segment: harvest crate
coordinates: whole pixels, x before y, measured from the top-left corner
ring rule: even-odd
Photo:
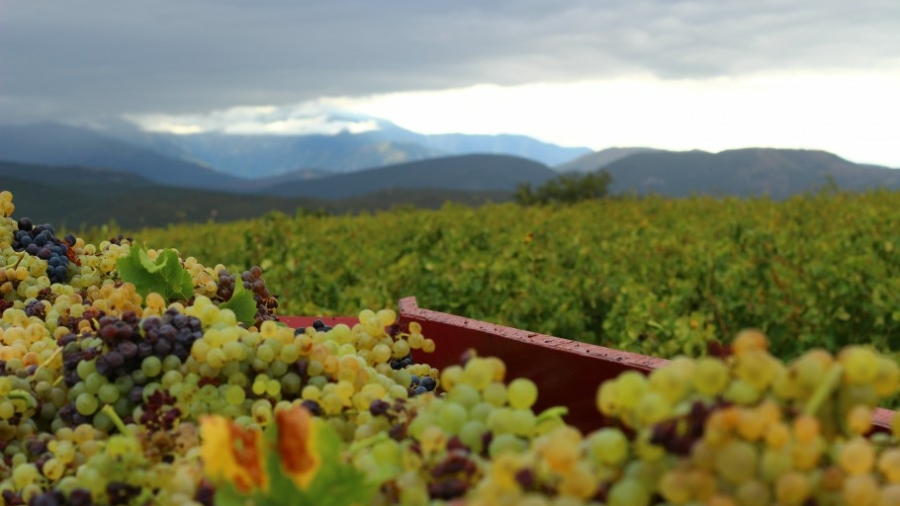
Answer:
[[[647,373],[668,362],[663,359],[646,356],[493,324],[418,307],[415,296],[399,300],[399,316],[402,328],[406,331],[409,323],[415,321],[422,325],[424,335],[436,342],[436,351],[430,355],[415,349],[413,355],[416,362],[425,362],[439,369],[458,363],[461,355],[472,347],[482,356],[495,356],[502,359],[507,367],[507,378],[528,377],[536,383],[539,389],[539,396],[534,408],[536,413],[548,407],[563,405],[569,408],[569,413],[564,420],[586,433],[609,423],[597,410],[595,396],[599,385],[605,380],[614,378],[628,369]],[[874,416],[874,424],[880,430],[888,430],[894,412],[878,408]],[[310,325],[317,317],[281,317],[283,322],[295,328]],[[352,317],[320,317],[328,326],[343,323],[351,326],[359,321]]]

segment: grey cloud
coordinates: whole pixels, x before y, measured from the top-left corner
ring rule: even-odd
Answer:
[[[540,81],[566,81],[644,72],[667,78],[702,77],[783,70],[882,68],[900,65],[900,3],[895,0],[798,0],[789,2],[769,0],[641,0],[593,1],[525,0],[477,1],[319,0],[315,1],[163,0],[135,2],[116,0],[6,0],[0,20],[0,121],[163,112],[173,114],[202,112],[239,105],[289,104],[322,96],[359,95],[406,90],[451,88],[479,83],[516,84]]]

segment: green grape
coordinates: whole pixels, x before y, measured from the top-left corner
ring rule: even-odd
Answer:
[[[12,472],[12,478],[16,488],[21,489],[33,483],[39,476],[38,470],[34,464],[26,463],[16,465]]]
[[[469,385],[462,384],[457,386],[453,391],[448,394],[448,400],[469,409],[476,405],[480,400],[479,392],[473,387]],[[501,385],[503,384],[497,383],[497,384]]]
[[[84,381],[86,391],[92,394],[96,395],[99,390],[101,386],[107,383],[107,379],[103,376],[96,372],[92,372]]]
[[[495,435],[500,434],[506,434],[513,433],[516,426],[515,419],[513,415],[513,410],[503,407],[495,409],[488,415],[487,422],[487,426]]]
[[[718,395],[727,387],[728,381],[728,371],[725,365],[718,359],[707,357],[702,357],[696,361],[692,383],[695,390],[705,395],[710,396]]]
[[[282,391],[289,395],[294,395],[300,392],[302,381],[299,375],[293,372],[289,372],[282,377],[281,381],[281,385]]]
[[[489,403],[485,402],[479,402],[470,409],[470,418],[474,420],[478,420],[486,423],[488,418],[495,408],[495,406]]]
[[[518,436],[529,437],[536,431],[536,417],[530,409],[515,409],[512,414],[512,432]]]
[[[491,458],[495,459],[499,456],[505,453],[509,453],[518,454],[524,451],[527,447],[527,443],[523,440],[513,434],[507,433],[503,433],[492,438],[488,451]]]
[[[256,357],[264,363],[267,364],[271,363],[275,358],[277,354],[272,345],[272,344],[267,342],[263,344],[258,347],[256,353]]]
[[[506,405],[508,401],[508,389],[506,385],[500,382],[492,382],[483,389],[482,395],[485,401],[493,405],[498,407]],[[479,392],[473,387],[466,384],[462,384],[461,387],[465,387],[476,392]]]
[[[482,451],[483,439],[484,434],[488,432],[488,428],[482,421],[473,419],[468,421],[460,428],[459,433],[460,440],[474,453],[479,453]]]
[[[51,458],[44,462],[42,469],[43,474],[51,481],[56,482],[62,477],[66,469],[65,465],[59,460],[55,458]]]
[[[589,448],[591,457],[597,462],[604,465],[613,466],[618,466],[622,464],[628,455],[629,451],[629,443],[627,438],[620,430],[613,428],[603,428],[598,431],[593,433],[588,439]]]
[[[281,381],[273,379],[267,382],[265,386],[266,390],[266,394],[271,397],[276,397],[280,395],[281,391]]]
[[[758,457],[756,450],[753,445],[742,441],[732,441],[725,444],[723,448],[719,449],[715,459],[715,470],[724,480],[733,485],[738,485],[751,479],[755,476],[757,467]]]
[[[650,493],[641,483],[636,480],[630,479],[625,479],[614,484],[609,491],[607,501],[608,506],[649,506],[651,498]]]
[[[270,370],[272,375],[276,377],[283,377],[287,372],[289,367],[287,363],[281,360],[275,359],[270,365]]]
[[[97,411],[99,404],[97,398],[91,394],[86,392],[79,395],[78,396],[75,401],[75,407],[78,413],[84,416],[89,416],[93,414]]]
[[[206,362],[209,366],[217,369],[221,369],[225,364],[228,359],[225,352],[222,348],[213,348],[208,351],[206,358]],[[147,376],[154,376],[153,374],[149,374],[147,370],[144,371],[149,375]]]
[[[115,384],[119,390],[120,394],[126,395],[130,392],[134,385],[134,382],[131,376],[121,376],[115,379]]]
[[[647,386],[647,382],[644,376],[638,372],[629,370],[621,374],[615,381],[618,394],[619,404],[629,410],[636,408],[638,403],[643,396]]]
[[[3,420],[7,420],[11,418],[15,415],[15,407],[11,401],[7,400],[2,400],[0,403],[0,416]]]
[[[538,390],[536,384],[528,378],[517,378],[510,383],[507,392],[510,406],[516,409],[530,409],[537,399],[538,395]]]
[[[225,397],[226,403],[237,406],[242,404],[246,398],[244,388],[238,386],[232,385],[224,387],[226,388]]]
[[[106,383],[100,387],[97,393],[97,396],[100,401],[106,404],[113,404],[119,399],[120,393],[118,388],[113,384]]]
[[[251,388],[252,391],[255,395],[260,396],[266,392],[267,388],[267,381],[263,380],[255,380]]]
[[[76,368],[77,373],[80,379],[84,380],[92,373],[96,372],[96,360],[84,360],[79,362]]]
[[[468,414],[466,409],[461,405],[450,402],[444,402],[441,407],[439,417],[440,426],[449,434],[458,434],[462,427],[468,420]]]

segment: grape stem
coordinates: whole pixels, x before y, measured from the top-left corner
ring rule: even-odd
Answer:
[[[355,442],[350,445],[349,449],[349,453],[353,454],[362,449],[367,447],[372,446],[379,442],[386,440],[389,438],[388,434],[385,432],[380,432],[376,434]]]
[[[105,404],[101,411],[108,416],[123,435],[129,434],[127,427],[122,420],[115,411],[109,404]]]
[[[34,398],[26,391],[16,389],[18,390],[13,390],[6,396],[12,400],[20,400],[25,402],[27,408],[33,408],[36,406],[36,402]]]
[[[826,399],[833,393],[839,382],[843,373],[843,367],[839,364],[834,364],[824,380],[816,389],[805,405],[804,410],[804,414],[814,416],[819,410]]]
[[[60,347],[46,360],[42,363],[36,368],[34,374],[31,376],[34,376],[41,367],[45,368],[49,366],[52,361],[62,353],[63,348]],[[59,377],[62,378],[62,376]],[[55,382],[54,385],[55,387]]]
[[[536,418],[536,423],[539,424],[545,421],[556,419],[562,420],[562,418],[568,414],[568,408],[565,406],[555,406],[545,410],[539,414]]]

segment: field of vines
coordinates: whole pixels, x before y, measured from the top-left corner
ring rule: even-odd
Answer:
[[[657,356],[704,353],[710,340],[728,341],[740,328],[757,327],[769,334],[774,354],[789,359],[817,345],[834,351],[850,343],[869,343],[886,352],[900,349],[900,193],[882,191],[863,194],[825,193],[776,202],[766,199],[696,198],[675,200],[659,198],[611,199],[561,207],[521,207],[511,204],[469,208],[449,205],[438,211],[398,211],[361,216],[295,217],[274,213],[257,220],[218,224],[191,225],[127,232],[148,247],[175,247],[196,257],[205,264],[245,268],[261,264],[272,292],[279,295],[281,315],[353,315],[366,307],[393,307],[400,297],[415,295],[422,307],[549,334]]]

